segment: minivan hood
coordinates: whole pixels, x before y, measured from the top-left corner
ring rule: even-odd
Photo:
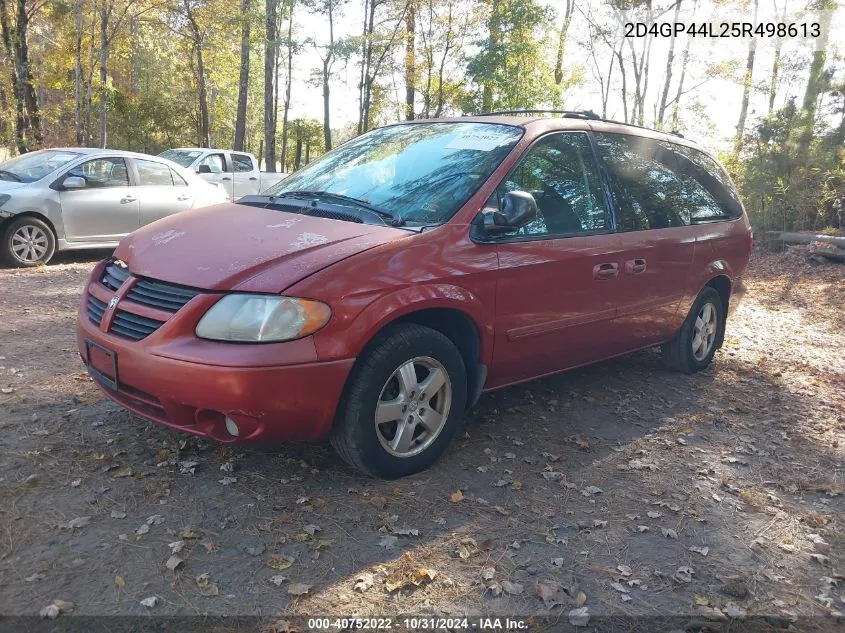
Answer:
[[[393,240],[408,237],[410,233],[400,229],[308,216],[257,207],[228,203],[175,214],[143,227],[122,240],[114,255],[125,262],[133,274],[209,290],[234,290],[277,293],[317,271],[354,254]]]

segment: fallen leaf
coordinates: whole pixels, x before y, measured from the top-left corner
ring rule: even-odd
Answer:
[[[723,621],[728,618],[718,609],[710,606],[702,605],[698,605],[697,610],[698,614],[707,619],[713,621]]]
[[[583,591],[579,591],[576,595],[574,601],[576,607],[581,607],[586,603],[587,597]]]
[[[269,567],[279,571],[287,569],[292,566],[295,561],[293,557],[275,554],[271,554],[267,557],[266,561]]]
[[[540,581],[539,579],[535,581],[535,592],[543,601],[547,609],[551,609],[557,606],[565,604],[568,599],[568,596],[561,585],[553,581]]]
[[[355,582],[353,589],[362,593],[366,592],[368,590],[372,587],[374,582],[374,575],[368,572],[364,572],[356,577]]]
[[[125,587],[125,580],[122,576],[118,575],[116,576],[115,577],[115,584],[119,592],[121,590]]]
[[[146,607],[151,608],[155,606],[158,602],[158,598],[155,596],[151,596],[140,601],[140,604]]]
[[[125,512],[114,510],[112,510],[110,514],[111,518],[118,519],[122,519],[126,518],[127,514]]]
[[[560,558],[555,558],[551,561],[553,566],[562,567],[564,564],[564,558],[558,557]]]
[[[90,524],[90,516],[82,516],[73,519],[67,523],[67,527],[72,530],[82,528]]]
[[[287,579],[285,576],[279,574],[272,576],[269,580],[270,583],[275,585],[276,587],[280,587]]]
[[[467,559],[474,554],[478,552],[478,546],[474,538],[469,537],[461,540],[458,548],[456,552],[460,558]]]
[[[568,614],[568,618],[571,625],[575,627],[586,627],[589,621],[590,617],[589,611],[587,605],[570,610]]]
[[[206,597],[211,597],[219,595],[219,588],[217,584],[210,582],[210,576],[208,572],[206,572],[196,577],[196,583],[199,590],[200,594]]]
[[[630,590],[626,587],[617,582],[612,582],[610,586],[617,591],[621,593],[629,593]]]
[[[581,490],[581,494],[586,497],[589,497],[597,494],[601,494],[604,492],[601,488],[594,486],[589,486]]]
[[[450,499],[452,503],[457,503],[461,502],[464,498],[463,492],[459,489],[450,495]]]
[[[419,536],[419,529],[413,528],[402,528],[394,530],[394,534],[405,536]]]
[[[321,527],[313,524],[310,524],[303,527],[304,531],[310,535],[314,537],[315,533],[321,531]]]
[[[692,582],[692,577],[695,572],[691,567],[685,566],[680,566],[672,576],[672,578],[678,582],[683,583],[688,583]]]
[[[519,595],[523,593],[524,589],[522,584],[513,583],[506,580],[501,582],[501,586],[504,592],[510,595]]]
[[[43,608],[39,611],[39,615],[43,618],[54,619],[60,614],[60,610],[58,608],[55,604],[50,604]],[[5,393],[9,393],[11,392],[4,389],[3,392]]]
[[[166,568],[171,571],[175,571],[182,563],[183,559],[175,555],[171,555],[166,562]]]
[[[678,539],[678,536],[675,530],[667,528],[661,528],[661,532],[664,537],[671,539]]]
[[[482,579],[487,580],[492,580],[495,576],[495,568],[491,567],[485,567],[481,569],[481,575]]]
[[[226,476],[221,479],[217,482],[224,486],[228,486],[229,485],[237,482],[237,477]]]
[[[289,595],[296,596],[300,596],[305,595],[309,593],[313,585],[309,585],[301,583],[294,583],[289,585],[287,591]]]
[[[663,513],[656,511],[648,511],[646,515],[650,518],[655,519],[659,518],[663,516]]]
[[[706,557],[709,553],[709,549],[710,548],[706,547],[690,546],[689,551],[701,554],[701,555]]]
[[[825,555],[817,553],[812,553],[810,556],[812,560],[820,564],[826,565],[830,562],[830,558]]]
[[[632,570],[630,566],[621,564],[617,566],[617,570],[624,576],[626,577],[632,575]]]

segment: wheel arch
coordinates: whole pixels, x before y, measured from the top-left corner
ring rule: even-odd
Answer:
[[[0,223],[0,231],[4,232],[10,224],[24,217],[33,217],[45,223],[50,228],[57,246],[58,248],[58,234],[54,224],[45,214],[35,211],[26,210],[22,212],[13,214],[4,219]]]

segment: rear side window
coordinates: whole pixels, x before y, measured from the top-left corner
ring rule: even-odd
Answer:
[[[135,159],[134,162],[138,173],[140,186],[173,186],[173,181],[171,174],[171,170],[169,166],[153,161]]]
[[[186,186],[188,184],[182,176],[173,170],[171,168],[171,173],[173,184],[177,186]]]
[[[700,222],[736,218],[741,214],[741,205],[726,176],[714,161],[701,152],[682,146],[642,137],[601,133],[595,135],[609,172],[611,188],[617,216],[617,225],[619,231],[633,231],[683,226]],[[714,169],[719,176],[711,174]]]
[[[250,155],[232,153],[231,155],[234,166],[235,172],[248,172],[253,171],[254,166]]]
[[[607,214],[602,193],[599,174],[587,135],[581,132],[554,133],[543,137],[532,146],[498,189],[499,201],[509,191],[521,190],[532,194],[538,205],[538,214],[536,220],[505,236],[575,235],[608,229]]]

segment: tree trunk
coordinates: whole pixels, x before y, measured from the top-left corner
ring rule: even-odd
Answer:
[[[802,110],[803,120],[798,140],[798,156],[804,155],[812,139],[817,104],[818,98],[822,91],[826,80],[824,70],[826,59],[826,51],[830,27],[830,14],[837,4],[835,0],[822,0],[816,21],[821,25],[821,36],[815,40],[816,48],[811,63],[802,103]]]
[[[840,248],[845,248],[845,237],[832,236],[828,235],[796,232],[767,231],[767,235],[772,235],[774,239],[788,243],[798,243],[809,244],[813,242],[821,242],[833,244]]]
[[[488,21],[488,54],[495,57],[501,37],[499,19],[498,13],[499,9],[499,0],[492,0],[491,12]],[[489,112],[493,111],[493,86],[489,79],[483,82],[482,93],[482,112]]]
[[[775,50],[771,73],[771,78],[768,99],[768,113],[771,114],[774,108],[774,104],[776,96],[778,83],[778,78],[781,62],[782,42],[782,38],[775,38]]]
[[[563,20],[559,33],[559,37],[556,61],[554,72],[555,83],[559,86],[562,82],[563,76],[563,61],[565,49],[565,43],[568,30],[571,22],[571,18],[575,3],[575,0],[565,0],[565,6]]]
[[[752,37],[749,43],[745,72],[743,76],[743,93],[739,118],[736,129],[736,134],[734,144],[734,153],[738,153],[741,147],[745,126],[752,84],[753,71],[756,53],[756,39]],[[759,0],[755,0],[754,5],[754,14],[753,23],[756,24],[759,6]]]
[[[415,87],[416,66],[415,51],[416,26],[415,13],[416,9],[412,0],[408,0],[406,11],[406,43],[405,66],[405,83],[406,87],[405,104],[405,116],[406,120],[414,120]]]
[[[328,0],[327,4],[329,27],[329,45],[323,63],[323,127],[325,150],[326,152],[330,151],[332,146],[330,120],[330,91],[329,82],[334,51],[333,18],[333,4],[334,0]],[[308,160],[306,157],[306,165]]]
[[[108,97],[108,63],[109,47],[108,28],[110,15],[112,6],[109,0],[102,0],[100,11],[100,52],[99,56],[100,66],[99,74],[100,78],[99,112],[99,146],[106,149],[107,143],[107,119]]]
[[[97,0],[93,0],[92,5],[92,10],[91,25],[89,37],[88,65],[86,83],[85,114],[84,134],[85,138],[85,146],[92,146],[92,118],[93,96],[93,78],[95,61],[94,46],[98,8]]]
[[[84,140],[83,135],[83,114],[82,110],[83,104],[83,78],[82,59],[83,21],[82,0],[76,0],[75,5],[75,66],[74,77],[75,107],[74,111],[75,117],[75,141],[78,146],[82,145]]]
[[[240,71],[238,89],[238,97],[233,148],[237,151],[243,151],[245,137],[247,102],[249,83],[250,59],[250,42],[251,20],[250,14],[251,6],[251,0],[241,0],[242,30],[240,60]]]
[[[673,131],[678,131],[680,99],[683,93],[683,88],[689,59],[690,43],[693,38],[688,37],[682,56],[681,69],[677,90],[673,105],[673,111],[671,129]],[[696,1],[693,6],[693,15],[690,19],[694,17],[697,7],[698,2]]]
[[[620,69],[621,77],[621,93],[623,108],[623,121],[628,122],[627,86],[627,80],[626,71],[624,63],[624,59],[622,54],[621,45],[619,51],[614,51]]]
[[[7,56],[11,61],[11,75],[16,114],[15,123],[16,145],[20,153],[39,148],[43,140],[41,129],[41,120],[39,106],[31,71],[28,47],[28,29],[30,16],[26,8],[26,0],[16,0],[14,26],[11,21],[6,0],[0,0],[0,17],[3,43]]]
[[[264,133],[265,169],[271,173],[276,171],[275,138],[276,134],[275,125],[275,86],[276,80],[275,73],[278,47],[276,26],[277,22],[277,0],[266,0],[266,19],[265,30],[266,34],[264,64]]]
[[[282,132],[281,167],[283,172],[286,171],[288,136],[288,120],[291,95],[292,79],[293,44],[292,37],[292,30],[295,0],[290,0],[287,42],[287,72],[284,104]]]
[[[189,0],[183,0],[189,27],[191,31],[196,62],[196,71],[198,87],[199,108],[198,133],[198,144],[202,147],[211,147],[210,125],[206,76],[203,52],[204,36],[194,16]]]
[[[667,100],[671,82],[674,59],[674,51],[676,39],[674,28],[673,30],[667,57],[664,85],[658,110],[656,120],[656,129],[662,129],[667,105]],[[674,16],[674,22],[678,24],[681,4],[681,0],[676,0]]]

